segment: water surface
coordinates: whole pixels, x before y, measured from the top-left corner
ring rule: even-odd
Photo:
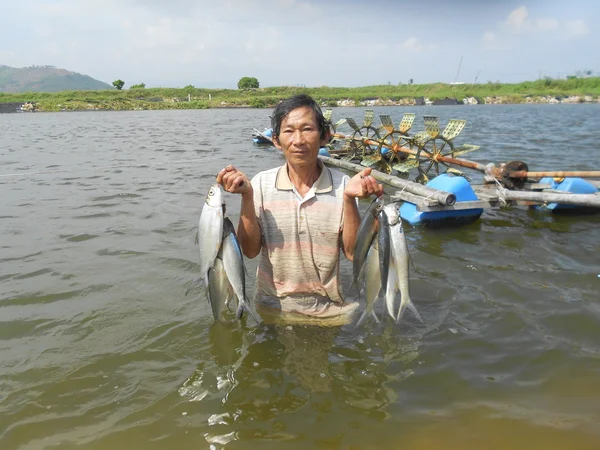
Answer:
[[[0,449],[14,449],[217,448],[397,448],[432,449],[495,448],[597,449],[600,445],[600,215],[560,216],[518,208],[486,211],[477,223],[461,228],[433,230],[407,227],[406,234],[413,261],[410,293],[426,324],[407,314],[402,323],[331,328],[256,325],[252,320],[231,326],[213,325],[210,309],[200,291],[185,297],[186,285],[196,276],[198,255],[193,241],[204,198],[219,169],[232,162],[250,175],[283,163],[278,151],[252,146],[251,129],[267,127],[270,110],[230,110],[17,114],[0,116]],[[414,131],[422,130],[422,114],[439,115],[443,126],[449,118],[466,118],[469,124],[455,141],[483,146],[469,157],[482,163],[524,160],[532,170],[565,169],[597,169],[600,105],[482,105],[469,107],[376,108],[376,114],[389,113],[397,124],[403,112],[416,112]],[[361,123],[364,108],[335,108],[333,119],[349,116]],[[240,199],[227,193],[228,215],[237,222]],[[349,292],[351,266],[343,263],[343,282]],[[252,291],[256,260],[248,262]],[[356,300],[354,292],[347,293],[348,302]]]

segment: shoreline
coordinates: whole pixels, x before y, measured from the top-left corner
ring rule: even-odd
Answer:
[[[277,104],[273,102],[257,105],[255,100],[264,100],[259,97],[254,97],[245,102],[222,101],[218,102],[206,102],[201,99],[193,99],[182,101],[175,99],[153,99],[149,102],[141,99],[135,103],[127,99],[105,102],[88,102],[74,99],[60,104],[50,104],[44,101],[0,102],[0,113],[41,112],[74,112],[97,111],[130,111],[192,109],[271,109]],[[365,100],[351,99],[320,101],[321,107],[369,107],[404,106],[434,106],[522,104],[600,104],[600,97],[587,95],[556,96],[552,95],[538,96],[525,95],[521,96],[466,97],[461,100],[450,97],[432,100],[427,97],[409,97],[398,100],[392,100],[378,97]]]

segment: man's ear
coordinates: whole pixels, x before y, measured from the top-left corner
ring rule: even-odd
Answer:
[[[331,138],[331,130],[328,126],[327,128],[324,136],[321,140],[320,144],[323,146],[329,142]]]
[[[273,135],[272,138],[272,140],[274,144],[278,149],[282,150],[282,148],[279,141],[277,136]]]

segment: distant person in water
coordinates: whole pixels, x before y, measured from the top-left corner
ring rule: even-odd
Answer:
[[[372,169],[367,168],[351,178],[339,171],[326,167],[318,158],[319,149],[330,140],[330,129],[318,104],[309,95],[297,95],[283,101],[275,107],[272,116],[273,144],[283,152],[286,162],[283,166],[260,172],[250,181],[246,175],[231,165],[221,170],[216,180],[228,192],[241,194],[241,208],[238,229],[238,239],[246,257],[253,258],[260,254],[256,280],[256,304],[261,313],[284,314],[286,320],[336,319],[341,323],[348,322],[357,306],[356,302],[344,303],[339,273],[340,249],[348,259],[352,260],[360,219],[356,199],[382,195],[383,189],[370,174]]]

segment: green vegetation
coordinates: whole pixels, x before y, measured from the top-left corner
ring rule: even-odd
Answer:
[[[502,98],[504,103],[519,103],[549,96],[556,97],[581,96],[591,96],[596,102],[600,96],[600,77],[585,78],[577,77],[565,80],[545,79],[515,84],[496,83],[452,85],[442,83],[428,84],[381,85],[352,88],[332,87],[303,88],[299,87],[272,87],[249,90],[223,89],[201,89],[190,85],[183,88],[153,88],[118,90],[114,89],[90,91],[71,91],[51,93],[43,92],[15,93],[0,93],[0,102],[35,102],[38,110],[45,111],[78,110],[96,109],[105,110],[160,109],[190,109],[224,107],[242,107],[271,108],[281,100],[294,94],[305,93],[310,95],[326,106],[336,106],[338,101],[348,100],[362,102],[378,99],[382,104],[411,104],[414,98],[425,97],[434,100],[445,98],[455,98],[460,101],[468,97],[474,97],[480,99],[493,98]]]
[[[239,80],[238,85],[237,85],[239,89],[258,89],[259,87],[259,81],[254,77],[244,77]]]
[[[122,90],[122,87],[123,89],[125,83],[123,80],[119,79],[114,81],[113,81],[112,85],[118,90]]]
[[[139,83],[141,84],[136,84],[131,86],[130,89],[144,89],[146,87],[145,83]]]

